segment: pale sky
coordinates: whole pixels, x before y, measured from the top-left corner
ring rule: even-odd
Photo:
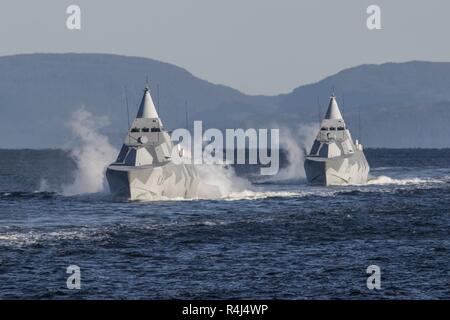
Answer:
[[[399,62],[413,60],[450,61],[450,41],[448,41],[450,1],[442,0],[265,0],[136,0],[121,1],[100,0],[2,0],[0,4],[0,55],[41,52],[111,53],[147,57],[171,63],[186,69],[195,75],[210,82],[227,85],[249,94],[273,94],[286,93],[300,85],[314,82],[345,68],[365,63]],[[81,31],[69,31],[66,27],[66,9],[71,3],[81,7]],[[382,30],[368,30],[366,26],[367,7],[374,3],[381,7]]]

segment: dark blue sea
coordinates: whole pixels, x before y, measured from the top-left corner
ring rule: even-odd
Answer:
[[[34,298],[38,299],[318,299],[450,299],[450,150],[397,150],[375,149],[365,151],[371,167],[372,181],[366,186],[310,187],[301,179],[274,181],[262,181],[255,176],[254,170],[238,169],[239,176],[250,181],[254,192],[223,199],[138,202],[115,201],[105,192],[65,195],[60,187],[73,181],[77,165],[65,150],[0,150],[0,299]],[[78,265],[81,271],[81,290],[69,290],[66,285],[68,265]],[[378,265],[381,271],[381,290],[369,290],[366,285],[368,265]]]

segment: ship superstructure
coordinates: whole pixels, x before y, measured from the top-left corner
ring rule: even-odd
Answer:
[[[183,151],[178,145],[174,145],[171,140],[169,132],[165,130],[154,104],[148,87],[146,86],[137,115],[130,127],[116,161],[108,166],[106,173],[111,192],[115,196],[132,200],[143,199],[150,199],[182,197],[188,198],[196,194],[198,183],[198,174],[193,164],[176,164],[171,160],[172,152],[179,152],[181,157]]]
[[[351,134],[345,123],[334,95],[331,95],[328,108],[324,119],[322,120],[320,128],[309,154],[306,158],[304,165],[307,179],[310,184],[315,185],[322,185],[363,184],[367,182],[369,170],[369,165],[363,151],[363,147],[357,140],[353,141]]]

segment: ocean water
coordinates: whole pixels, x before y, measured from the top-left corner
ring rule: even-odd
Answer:
[[[0,150],[0,298],[71,299],[250,299],[429,299],[450,298],[450,150],[377,150],[366,151],[371,168],[372,179],[368,185],[324,188],[307,186],[304,180],[263,181],[254,175],[254,170],[239,168],[239,175],[252,183],[251,191],[238,192],[224,199],[135,202],[115,201],[105,192],[64,196],[63,186],[72,183],[77,166],[66,152],[57,150]],[[66,286],[68,265],[78,265],[81,270],[81,290],[69,290]],[[368,265],[378,265],[381,270],[381,290],[369,290],[366,285]]]

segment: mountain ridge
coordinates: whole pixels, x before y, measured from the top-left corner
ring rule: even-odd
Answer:
[[[247,95],[234,88],[200,79],[186,69],[150,58],[109,54],[59,53],[55,54],[35,53],[0,57],[0,147],[24,147],[39,148],[64,146],[71,137],[66,124],[73,112],[83,106],[94,114],[108,117],[111,124],[103,129],[112,141],[122,142],[126,127],[126,112],[124,106],[124,87],[127,87],[127,95],[130,102],[130,117],[134,115],[148,74],[153,97],[160,110],[160,115],[168,128],[185,127],[184,105],[187,100],[190,120],[204,120],[204,127],[231,128],[244,127],[286,127],[296,131],[300,126],[319,122],[319,113],[324,114],[328,98],[334,88],[346,120],[354,135],[362,139],[364,144],[371,147],[449,147],[450,99],[450,62],[411,61],[400,63],[366,64],[347,68],[316,82],[299,86],[290,92],[277,95]],[[363,132],[356,134],[360,122]]]

